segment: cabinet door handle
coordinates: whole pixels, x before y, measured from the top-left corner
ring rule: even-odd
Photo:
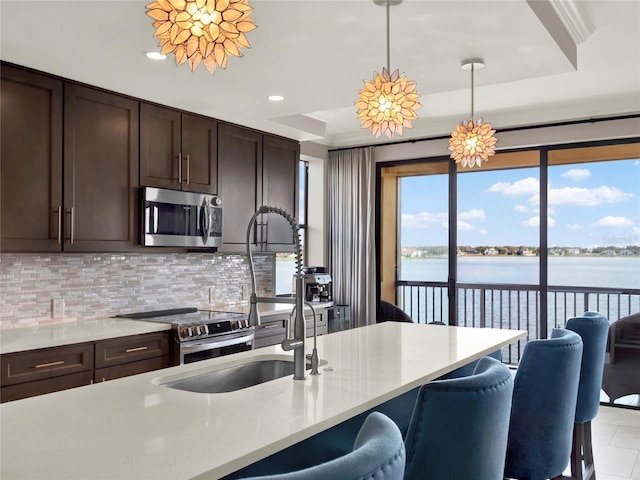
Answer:
[[[141,351],[148,349],[148,346],[143,346],[139,347],[131,348],[125,350],[126,353],[131,353]]]
[[[65,361],[61,360],[62,361],[58,361],[41,364],[35,365],[35,369],[42,368],[50,367],[54,366],[61,365],[65,363]]]
[[[189,185],[190,181],[190,156],[188,153],[186,156],[186,184]]]
[[[279,324],[275,324],[271,325],[265,325],[263,326],[263,330],[274,328],[279,328],[283,327]]]
[[[57,209],[58,223],[58,229],[57,238],[58,244],[62,244],[62,207],[58,205]]]
[[[179,169],[178,176],[179,184],[182,184],[182,155],[180,152],[178,156],[179,160]]]
[[[70,244],[74,244],[75,230],[75,216],[74,207],[72,206],[69,211],[70,219]]]

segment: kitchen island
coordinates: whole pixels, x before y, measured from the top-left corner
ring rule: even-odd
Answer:
[[[317,338],[319,355],[324,362],[319,376],[309,376],[303,381],[295,381],[289,376],[233,392],[214,394],[195,393],[164,387],[162,383],[254,360],[292,358],[277,345],[218,358],[13,402],[0,406],[1,436],[0,477],[8,479],[38,478],[56,479],[158,479],[219,478],[333,426],[495,350],[525,337],[526,331],[462,328],[387,322],[380,324],[339,332]]]

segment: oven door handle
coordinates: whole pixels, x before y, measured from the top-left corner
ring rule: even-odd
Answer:
[[[181,350],[183,354],[191,353],[208,350],[249,342],[253,342],[255,336],[254,332],[243,336],[231,338],[224,340],[204,340],[200,342],[189,343],[181,345]]]

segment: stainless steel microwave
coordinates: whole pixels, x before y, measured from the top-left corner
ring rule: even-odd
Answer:
[[[146,246],[165,246],[172,247],[201,248],[218,247],[222,245],[222,207],[220,198],[214,195],[187,192],[147,187],[143,187],[141,192],[142,220],[141,243]]]

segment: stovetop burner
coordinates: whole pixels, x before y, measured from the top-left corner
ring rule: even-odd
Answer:
[[[175,309],[139,312],[116,315],[116,317],[148,321],[159,323],[171,324],[177,332],[180,341],[192,340],[222,335],[241,330],[248,330],[253,329],[248,322],[248,314],[233,312],[199,310],[195,308],[179,308]]]

